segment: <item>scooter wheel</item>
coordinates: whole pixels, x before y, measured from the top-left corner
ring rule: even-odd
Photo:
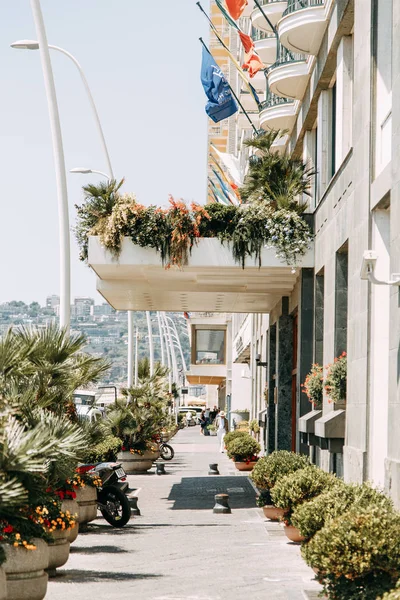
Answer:
[[[131,515],[131,510],[128,499],[120,489],[111,486],[101,491],[99,500],[102,506],[100,506],[100,511],[107,522],[114,527],[122,527],[126,525],[130,519]]]

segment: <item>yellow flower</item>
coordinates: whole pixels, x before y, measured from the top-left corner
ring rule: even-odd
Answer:
[[[19,546],[18,542],[14,542],[13,545],[14,547],[18,547]]]
[[[16,539],[19,540],[21,539],[21,535],[18,533],[16,533],[15,536]]]

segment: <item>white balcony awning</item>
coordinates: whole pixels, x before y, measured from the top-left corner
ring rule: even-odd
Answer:
[[[258,269],[258,263],[251,259],[246,260],[245,270],[234,262],[229,244],[222,245],[217,239],[200,239],[193,248],[188,266],[182,269],[174,268],[166,269],[162,266],[160,256],[155,250],[134,245],[128,237],[123,240],[120,256],[116,260],[100,243],[99,238],[91,237],[89,241],[89,256],[88,263],[98,276],[97,283],[97,290],[115,309],[141,311],[149,310],[172,311],[203,311],[233,313],[269,313],[282,296],[289,295],[293,289],[299,274],[299,267],[312,267],[314,263],[313,248],[301,259],[295,272],[280,259],[276,257],[274,249],[266,248],[262,249],[262,267]]]

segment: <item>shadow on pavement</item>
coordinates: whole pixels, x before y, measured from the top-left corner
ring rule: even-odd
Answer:
[[[104,545],[102,546],[91,546],[87,547],[77,546],[71,546],[70,551],[73,554],[103,554],[111,553],[109,554],[127,553],[128,551],[124,549],[117,546],[109,545]]]
[[[78,583],[82,583],[104,581],[120,581],[135,580],[152,579],[162,577],[161,574],[136,573],[99,571],[74,569],[68,570],[61,570],[57,570],[57,576],[51,580],[52,582],[69,583],[75,584]]]
[[[117,536],[126,535],[128,530],[133,530],[134,528],[133,521],[131,523],[122,528],[113,528],[112,526],[93,523],[89,523],[86,530],[81,533],[81,531],[79,532],[79,536],[91,535],[96,534],[94,535],[99,535],[103,534],[113,536]]]
[[[231,524],[210,523],[198,524],[194,523],[180,524],[173,523],[163,524],[156,523],[158,524],[149,524],[137,525],[135,526],[141,529],[154,529],[162,527],[175,527],[173,528],[180,527],[216,527],[220,528],[221,527],[231,527]]]
[[[215,503],[215,495],[219,493],[227,493],[229,496],[229,504],[232,509],[237,509],[252,508],[256,507],[256,497],[254,489],[249,481],[247,477],[227,476],[211,476],[209,477],[192,477],[182,478],[180,483],[173,485],[167,500],[175,503],[170,510],[209,510],[213,508]]]

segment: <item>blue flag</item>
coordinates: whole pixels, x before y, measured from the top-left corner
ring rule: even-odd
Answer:
[[[233,97],[229,86],[223,73],[210,53],[203,46],[203,51],[201,75],[202,84],[209,101],[208,102],[205,109],[207,114],[213,121],[217,123],[229,117],[237,112],[238,107]]]

